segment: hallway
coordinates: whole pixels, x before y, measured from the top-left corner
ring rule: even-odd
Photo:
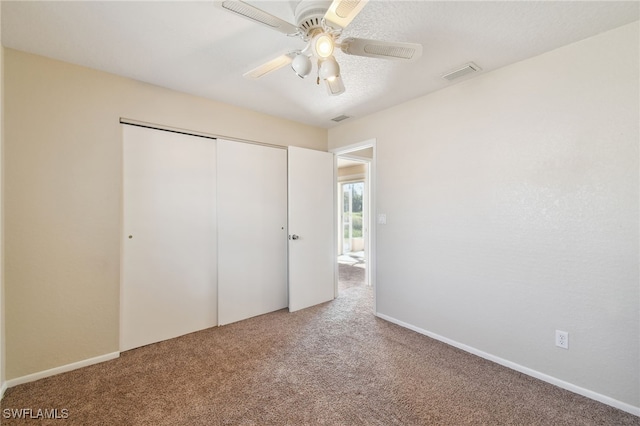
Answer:
[[[338,278],[338,288],[339,292],[348,288],[365,285],[366,275],[366,267],[364,254],[363,250],[358,252],[352,252],[338,256],[339,275]]]

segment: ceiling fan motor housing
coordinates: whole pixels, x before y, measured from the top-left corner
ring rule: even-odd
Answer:
[[[318,33],[323,31],[322,20],[328,9],[331,3],[330,1],[306,1],[302,0],[296,8],[295,13],[296,24],[304,34],[304,39],[309,39]]]

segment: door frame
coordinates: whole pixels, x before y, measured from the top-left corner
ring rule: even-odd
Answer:
[[[376,202],[376,139],[375,138],[329,150],[334,156],[334,188],[338,187],[338,178],[337,165],[338,157],[350,158],[368,162],[367,173],[369,200],[369,222],[368,233],[369,237],[366,243],[366,250],[368,250],[367,265],[366,271],[369,275],[368,280],[373,288],[374,292],[373,309],[374,313],[377,312],[376,303],[376,222],[377,215]],[[368,148],[372,148],[373,152],[371,159],[350,155],[348,154]],[[335,265],[335,281],[334,285],[336,298],[338,294],[338,264],[336,260]],[[338,232],[334,232],[334,249],[337,253],[338,237]],[[337,207],[334,208],[335,223],[339,222]]]

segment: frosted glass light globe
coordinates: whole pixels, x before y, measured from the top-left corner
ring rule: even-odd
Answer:
[[[332,81],[339,76],[340,72],[339,66],[337,62],[333,56],[332,56],[322,61],[321,61],[319,69],[319,77],[324,80]]]
[[[311,61],[307,56],[302,54],[298,54],[292,61],[291,66],[294,71],[299,77],[304,78],[310,73],[312,69],[312,65]]]

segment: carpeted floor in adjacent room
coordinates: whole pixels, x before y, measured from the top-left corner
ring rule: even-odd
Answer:
[[[340,296],[334,301],[294,313],[283,310],[226,326],[206,330],[122,353],[118,359],[11,388],[2,401],[1,408],[68,409],[68,419],[50,421],[1,419],[2,425],[46,424],[102,425],[474,425],[639,425],[639,418],[524,375],[377,318],[372,313],[372,288],[360,285],[362,269],[341,265],[342,280]]]

